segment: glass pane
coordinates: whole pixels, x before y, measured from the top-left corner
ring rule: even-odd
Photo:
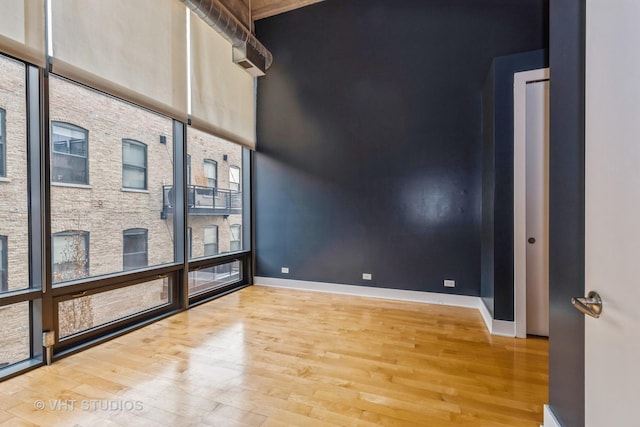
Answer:
[[[7,306],[0,307],[0,368],[25,360],[30,358],[30,313],[28,301]]]
[[[66,231],[52,235],[53,283],[80,279],[88,276],[88,265],[89,255],[88,251],[89,243],[89,234],[81,231]]]
[[[123,164],[141,167],[144,168],[146,164],[146,147],[143,145],[127,141],[123,141]]]
[[[123,166],[123,188],[146,189],[145,181],[146,175],[146,170],[124,165]]]
[[[173,215],[162,215],[165,188],[170,189],[173,182],[173,120],[52,75],[50,81],[50,114],[52,122],[64,123],[86,130],[89,136],[87,158],[90,187],[51,186],[51,230],[53,234],[69,230],[81,230],[90,234],[86,275],[91,277],[120,272],[125,269],[160,265],[174,261]],[[124,229],[147,228],[149,244],[146,263],[141,257],[133,257],[130,265],[125,265],[125,257],[117,254],[123,254],[124,242]],[[146,192],[123,191],[123,187],[146,189]],[[75,151],[70,141],[69,151]],[[78,156],[60,154],[70,158]],[[56,283],[67,281],[60,279]],[[130,162],[131,166],[122,163]]]
[[[189,205],[187,222],[192,231],[192,250],[190,259],[232,251],[230,224],[242,224],[242,193],[232,191],[233,184],[228,180],[232,175],[230,168],[235,165],[242,165],[242,147],[238,145],[189,127],[187,127],[187,148],[191,161],[190,171],[193,185],[187,193]],[[217,226],[217,239],[213,237],[214,230],[207,231],[208,226]],[[241,170],[237,169],[234,173],[240,176]]]
[[[223,287],[227,285],[242,280],[241,274],[240,261],[235,261],[214,267],[207,268],[189,272],[188,282],[189,296],[199,293],[209,291]]]
[[[29,223],[28,197],[27,186],[28,180],[26,126],[26,101],[25,66],[0,55],[0,130],[2,142],[0,164],[0,235],[3,241],[0,277],[0,292],[20,290],[29,287]]]
[[[58,305],[59,327],[59,336],[62,338],[100,326],[170,303],[170,297],[172,284],[170,278],[164,278],[138,284],[124,288],[117,289],[61,302]]]

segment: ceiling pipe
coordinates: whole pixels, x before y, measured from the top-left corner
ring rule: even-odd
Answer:
[[[247,70],[250,74],[261,75],[271,66],[273,59],[271,52],[263,45],[257,39],[238,19],[229,12],[216,0],[180,0],[205,22],[231,43],[234,49],[233,51],[234,61]],[[242,60],[250,58],[251,64],[257,67],[261,72],[256,74],[246,65],[248,62]]]

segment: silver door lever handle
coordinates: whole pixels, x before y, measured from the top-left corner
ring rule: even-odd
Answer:
[[[571,298],[571,302],[574,307],[583,313],[590,316],[595,318],[599,318],[602,312],[602,300],[599,294],[594,291],[590,291],[586,298],[582,297],[575,297]]]

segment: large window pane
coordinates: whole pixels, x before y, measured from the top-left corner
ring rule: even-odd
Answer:
[[[232,283],[236,282],[242,279],[241,274],[240,261],[235,261],[217,266],[189,272],[188,282],[189,296],[199,293],[205,292],[220,288]]]
[[[25,65],[0,55],[0,253],[0,292],[12,291],[29,288],[29,227],[28,192],[26,87],[25,78],[26,72]]]
[[[170,303],[171,278],[163,278],[126,287],[60,302],[58,308],[59,336],[62,338],[100,326]]]
[[[52,140],[53,150],[63,155],[85,156],[89,178],[85,185],[51,185],[51,227],[53,235],[70,230],[80,230],[87,233],[87,262],[80,268],[79,259],[64,262],[76,262],[75,271],[84,271],[85,277],[101,276],[126,270],[174,262],[173,218],[170,214],[162,218],[163,204],[172,197],[162,189],[171,188],[173,181],[173,120],[55,76],[50,76],[50,113],[52,134],[60,134],[59,141]],[[124,233],[132,230],[146,230],[146,236]],[[53,281],[60,283],[73,279],[58,275]]]
[[[242,147],[238,145],[189,127],[187,127],[187,148],[190,161],[189,171],[192,178],[187,192],[188,204],[188,226],[192,231],[192,249],[189,258],[199,258],[243,249],[241,242],[233,239],[232,225],[242,225],[242,194],[240,184],[241,168],[237,165],[242,165]]]
[[[30,358],[30,313],[28,301],[21,303],[0,307],[0,368],[25,360]]]

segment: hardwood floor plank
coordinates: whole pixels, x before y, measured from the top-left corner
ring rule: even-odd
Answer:
[[[488,335],[478,311],[471,309],[260,287],[249,287],[133,332],[5,382],[0,386],[0,425],[155,426],[302,426],[307,427],[350,426],[448,426],[540,426],[543,404],[547,401],[548,373],[547,339],[513,339]],[[99,406],[86,410],[86,402],[95,402]],[[39,400],[45,402],[45,408],[36,407]]]

